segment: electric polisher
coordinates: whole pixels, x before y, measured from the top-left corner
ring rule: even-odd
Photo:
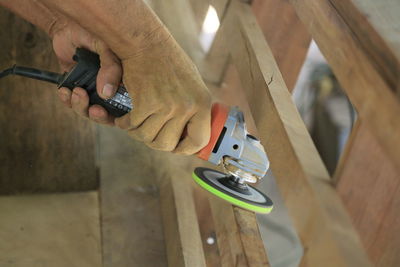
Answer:
[[[195,169],[192,175],[193,179],[203,188],[215,195],[239,207],[259,213],[268,213],[272,210],[273,204],[271,200],[261,192],[247,183],[255,183],[264,177],[269,167],[269,161],[263,147],[258,139],[248,133],[246,129],[243,113],[236,107],[230,108],[221,104],[217,103],[212,106],[211,131],[211,137],[208,145],[201,150],[197,155],[200,158],[222,167],[225,173],[210,169],[200,167]]]
[[[268,213],[272,210],[273,202],[265,195],[247,183],[255,183],[265,175],[269,166],[269,162],[263,147],[258,139],[247,133],[243,114],[237,107],[230,108],[217,102],[212,108],[211,129],[211,135],[209,144],[196,154],[199,158],[221,166],[225,173],[206,168],[196,168],[192,176],[195,181],[203,188],[213,194],[239,207],[259,213]],[[61,87],[66,87],[72,90],[76,87],[81,87],[87,91],[90,105],[98,104],[105,108],[112,115],[118,117],[125,115],[133,108],[132,101],[124,86],[120,85],[114,97],[104,100],[96,93],[96,79],[100,66],[99,55],[83,48],[78,48],[73,58],[77,63],[70,71],[62,74],[25,67],[15,66],[0,72],[0,78],[11,74],[18,75],[54,83]]]

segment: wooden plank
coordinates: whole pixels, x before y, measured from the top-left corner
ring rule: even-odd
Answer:
[[[57,96],[57,87],[47,83],[14,76],[0,79],[0,160],[2,164],[0,171],[0,194],[10,194],[20,192],[54,192],[87,190],[96,189],[98,185],[95,162],[93,134],[91,124],[86,120],[80,118],[62,105]],[[0,8],[0,23],[2,27],[0,34],[2,49],[0,56],[0,70],[10,67],[15,63],[27,66],[37,67],[57,71],[58,65],[52,50],[51,43],[47,36],[32,25],[15,16],[3,8]]]
[[[400,2],[396,0],[382,0],[378,1],[370,0],[332,0],[331,3],[338,11],[352,32],[359,41],[360,45],[364,51],[371,59],[377,72],[382,76],[391,89],[395,91],[400,89],[399,85],[400,67],[400,41],[399,37],[400,23],[399,15],[400,13]]]
[[[311,38],[306,28],[299,19],[292,5],[287,1],[263,0],[254,0],[252,3],[252,9],[259,25],[269,45],[281,72],[287,87],[291,91],[292,91],[297,80],[298,75],[303,64],[310,44]]]
[[[261,140],[265,147],[271,162],[271,167],[279,187],[304,247],[305,253],[302,263],[311,266],[371,266],[364,250],[341,201],[330,182],[330,179],[304,124],[301,119],[288,91],[270,50],[253,16],[249,7],[236,1],[234,8],[237,15],[237,22],[231,26],[238,30],[236,36],[228,36],[228,42],[237,44],[231,47],[232,55],[242,81],[246,86],[247,97]]]
[[[400,202],[400,172],[397,171],[390,159],[383,153],[383,150],[363,121],[359,121],[351,139],[352,141],[337,172],[338,180],[338,184],[337,189],[345,204],[359,233],[367,252],[375,266],[400,266],[400,235],[396,234],[400,232],[400,210],[398,206]]]
[[[223,35],[224,37],[227,33],[227,28],[229,29],[231,28],[226,26],[229,25],[232,18],[226,17],[221,21],[220,27],[217,32],[210,48],[200,61],[196,62],[203,79],[205,82],[220,86],[223,81],[227,68],[229,64],[229,51],[226,47]]]
[[[167,175],[160,182],[160,194],[164,229],[168,259],[168,266],[187,267],[205,267],[206,265],[202,242],[193,197],[188,179],[181,178],[190,175],[188,172],[176,170],[173,174]]]
[[[77,266],[96,267],[101,266],[101,246],[98,196],[97,192],[51,194],[16,196],[0,196],[0,212],[1,216],[0,223],[0,266],[21,267],[27,266],[34,267],[48,267],[52,266],[63,267]]]
[[[141,143],[133,140],[124,132],[117,129],[101,126],[99,130],[99,160],[101,184],[101,199],[104,266],[167,266],[206,266],[196,211],[190,185],[188,183],[191,178],[189,166],[193,159],[152,150]]]
[[[105,267],[112,266],[167,266],[167,260],[163,235],[159,193],[155,180],[151,178],[155,175],[153,163],[154,159],[152,151],[142,144],[133,140],[124,132],[114,128],[103,126],[97,126],[98,138],[98,164],[100,168],[100,187],[101,211],[103,264]]]
[[[220,26],[216,34],[209,50],[204,55],[196,64],[205,82],[220,86],[223,81],[227,68],[229,64],[229,53],[224,40],[223,37],[230,28],[226,26],[229,25],[232,18],[226,15],[226,11],[229,7],[231,0],[214,0],[209,2],[215,9],[219,18],[220,22]]]
[[[218,247],[218,241],[216,237],[215,226],[207,193],[201,188],[193,181],[192,184],[193,198],[194,198],[200,233],[202,241],[204,254],[207,267],[221,267],[220,255]],[[211,237],[212,242],[208,242]]]
[[[197,34],[200,34],[203,24],[205,18],[210,4],[210,1],[208,0],[189,0],[190,4],[193,11],[194,18],[196,22],[197,28]]]
[[[361,124],[359,119],[357,119],[354,124],[351,130],[351,132],[346,142],[345,146],[341,155],[340,156],[339,160],[332,178],[332,183],[336,186],[339,182],[342,176],[342,171],[346,164],[354,143],[358,134],[359,129]]]
[[[376,63],[373,56],[366,52],[362,43],[352,29],[343,18],[341,13],[333,6],[330,0],[315,1],[309,0],[292,0],[291,2],[300,18],[307,27],[327,60],[332,68],[341,85],[344,89],[355,107],[359,115],[364,121],[375,136],[387,155],[392,159],[396,167],[400,170],[400,121],[398,117],[400,110],[399,98],[397,98],[393,90],[382,75],[376,68]]]
[[[261,239],[256,218],[254,213],[237,207],[234,207],[225,201],[210,195],[209,198],[211,208],[213,216],[220,255],[221,267],[242,266],[269,266],[268,260],[263,243]]]
[[[223,21],[227,10],[228,10],[229,5],[232,0],[210,0],[210,4],[214,7],[221,22],[222,21]]]

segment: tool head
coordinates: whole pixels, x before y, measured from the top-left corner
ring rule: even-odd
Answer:
[[[192,175],[193,179],[203,188],[213,194],[227,201],[236,206],[258,213],[262,213],[266,214],[272,211],[273,205],[272,201],[265,195],[258,190],[244,183],[242,183],[234,176],[228,175],[221,172],[206,168],[199,167],[194,170]]]

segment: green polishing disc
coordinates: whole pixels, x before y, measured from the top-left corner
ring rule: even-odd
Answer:
[[[221,172],[206,168],[199,167],[194,170],[192,176],[197,183],[203,188],[213,194],[227,201],[236,206],[258,213],[263,213],[265,214],[270,213],[273,207],[273,203],[268,197],[258,190],[248,185],[237,184],[227,175]]]

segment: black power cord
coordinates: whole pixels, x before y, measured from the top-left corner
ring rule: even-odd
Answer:
[[[71,90],[77,87],[81,87],[88,93],[89,99],[89,105],[99,105],[106,109],[108,113],[116,117],[122,116],[129,112],[133,108],[132,101],[125,87],[121,84],[113,97],[109,99],[103,99],[97,94],[96,87],[96,80],[98,72],[100,68],[100,62],[98,54],[82,48],[77,48],[73,60],[77,62],[77,63],[70,71],[63,74],[26,67],[14,66],[1,72],[0,73],[0,78],[10,75],[17,75],[48,82],[56,84],[60,87],[65,87]]]
[[[46,71],[41,70],[33,68],[18,66],[14,65],[14,66],[5,70],[1,72],[0,73],[0,78],[2,78],[8,75],[17,75],[32,78],[38,80],[46,81],[51,83],[58,84],[62,81],[64,75],[58,73]]]

